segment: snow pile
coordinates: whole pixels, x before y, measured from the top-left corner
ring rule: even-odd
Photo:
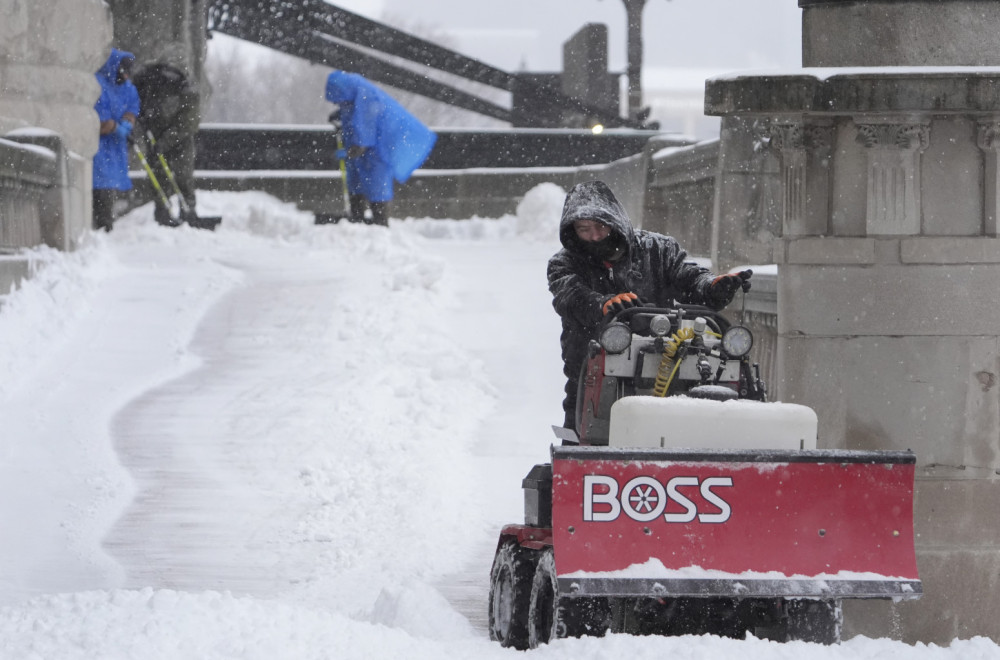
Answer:
[[[518,204],[516,212],[517,222],[517,234],[539,240],[551,240],[558,237],[560,220],[566,193],[561,187],[553,183],[542,183],[529,190]]]
[[[498,218],[481,218],[477,217],[464,220],[420,218],[409,218],[404,221],[390,220],[390,227],[394,228],[402,225],[424,237],[433,239],[466,240],[478,241],[503,239],[512,236],[514,232],[515,217],[509,215]]]
[[[211,592],[191,594],[168,590],[143,589],[134,591],[76,593],[39,598],[17,610],[0,610],[0,644],[4,658],[78,660],[131,660],[135,658],[154,660],[218,659],[269,660],[288,657],[303,660],[339,658],[449,660],[481,659],[486,660],[520,657],[520,653],[472,636],[452,636],[454,630],[437,630],[429,637],[426,627],[414,635],[404,627],[358,622],[337,614],[287,604]],[[748,660],[852,660],[917,659],[994,660],[1000,656],[997,645],[987,639],[956,640],[947,647],[919,644],[911,647],[887,640],[853,639],[833,648],[798,642],[783,644],[751,638],[740,640],[692,636],[669,638],[614,635],[601,639],[564,639],[530,652],[532,658],[543,660],[578,660],[582,658],[632,658],[650,660],[672,657],[699,660],[738,657]],[[411,621],[426,618],[445,603],[427,599],[409,603]]]
[[[417,638],[435,639],[444,641],[474,638],[476,634],[468,620],[456,612],[440,594],[433,590],[428,590],[425,585],[408,581],[402,586],[383,589],[375,603],[371,616],[372,623],[400,629]]]
[[[116,271],[115,257],[106,249],[102,236],[95,234],[85,247],[73,253],[64,253],[45,247],[27,251],[20,256],[27,257],[35,276],[24,281],[18,290],[7,295],[0,295],[0,376],[0,399],[16,389],[21,381],[29,372],[28,367],[66,340],[71,335],[76,321],[91,311],[90,306],[95,289]]]
[[[531,241],[544,242],[558,241],[559,224],[566,193],[559,185],[546,181],[530,189],[518,203],[515,214],[494,219],[474,218],[462,220],[440,219],[406,219],[405,225],[426,238],[480,240],[503,239],[517,236]],[[400,221],[390,221],[391,226],[398,226]]]

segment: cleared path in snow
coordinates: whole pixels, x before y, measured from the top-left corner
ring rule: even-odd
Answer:
[[[290,562],[287,544],[276,546],[272,540],[293,536],[290,528],[298,520],[287,498],[257,460],[261,443],[268,443],[268,433],[291,423],[297,404],[305,408],[323,387],[316,382],[318,362],[309,357],[323,355],[324,325],[342,289],[327,263],[302,263],[298,256],[270,253],[267,264],[229,262],[230,267],[244,274],[243,282],[221,299],[202,320],[188,350],[203,362],[192,372],[152,389],[126,406],[116,417],[111,431],[118,454],[138,485],[136,496],[104,541],[107,548],[126,569],[125,589],[149,586],[182,590],[217,589],[266,597],[283,592],[302,572]],[[273,406],[276,391],[290,407],[281,410]]]
[[[398,250],[384,235],[354,229],[342,240],[358,242],[345,262],[341,248],[308,250],[257,242],[202,246],[197,257],[170,264],[170,252],[122,250],[131,290],[106,305],[147,319],[121,319],[117,324],[136,328],[141,351],[166,342],[174,374],[152,379],[110,417],[110,441],[132,482],[135,494],[101,542],[121,571],[113,587],[224,591],[352,611],[386,597],[412,577],[436,588],[479,634],[485,635],[489,569],[499,527],[522,519],[521,479],[532,464],[546,460],[561,396],[558,326],[545,285],[544,265],[554,247],[515,239],[468,240],[408,238]],[[184,341],[178,340],[161,307],[184,309],[191,287],[208,273],[216,273],[215,298],[191,323]],[[464,410],[468,389],[489,391],[495,400],[492,413]],[[412,490],[382,495],[379,485],[413,480]],[[380,292],[419,311],[419,318],[379,297]],[[130,307],[138,296],[161,312]],[[165,281],[160,290],[149,286],[157,277]],[[359,304],[383,310],[362,314]]]

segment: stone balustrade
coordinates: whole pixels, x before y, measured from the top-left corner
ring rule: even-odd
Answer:
[[[0,251],[14,251],[20,248],[33,247],[41,243],[41,213],[42,199],[49,188],[56,184],[56,155],[47,149],[0,139]]]

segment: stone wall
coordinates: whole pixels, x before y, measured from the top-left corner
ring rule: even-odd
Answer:
[[[0,135],[5,141],[0,152],[0,244],[9,252],[43,243],[63,249],[75,249],[91,222],[91,194],[92,158],[98,147],[98,120],[93,108],[101,90],[93,75],[110,53],[111,18],[106,5],[100,0],[0,0],[0,125]],[[0,263],[0,287],[3,292],[31,270],[25,259],[10,253]]]
[[[62,135],[69,151],[90,159],[97,150],[98,136],[93,107],[101,91],[93,74],[104,62],[111,50],[111,17],[102,0],[0,0],[2,19],[0,23],[0,124],[0,135],[22,128],[41,127]]]
[[[845,604],[845,634],[939,643],[980,635],[1000,641],[1000,620],[993,614],[1000,606],[1000,513],[992,503],[1000,492],[1000,317],[979,293],[1000,288],[1000,247],[998,243],[997,98],[1000,76],[995,70],[875,69],[738,76],[710,81],[705,89],[708,112],[759,126],[778,168],[780,220],[774,258],[778,266],[778,395],[784,400],[804,403],[818,411],[822,447],[852,449],[912,449],[917,457],[915,516],[917,561],[924,587],[923,599],[895,604],[855,602]],[[738,154],[748,135],[741,130],[731,151]]]
[[[707,258],[711,257],[714,200],[718,168],[718,140],[695,145],[673,146],[655,149],[650,159],[649,175],[645,193],[643,228],[674,236],[684,248],[695,255]]]
[[[206,51],[205,0],[147,0],[137,3],[132,0],[108,0],[114,17],[114,38],[116,47],[136,54],[136,71],[148,64],[156,62],[171,64],[181,69],[207,93],[207,86],[202,79],[204,60]]]

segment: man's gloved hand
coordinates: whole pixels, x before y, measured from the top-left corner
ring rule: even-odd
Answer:
[[[122,120],[117,123],[114,132],[119,138],[124,140],[128,138],[133,129],[132,123],[127,120]]]
[[[749,269],[740,272],[722,275],[715,278],[710,286],[708,293],[710,299],[713,304],[720,308],[729,304],[732,300],[737,290],[741,289],[745,292],[749,291],[751,286],[750,279],[753,273]]]
[[[637,295],[631,292],[625,292],[610,297],[602,304],[602,311],[605,316],[619,313],[629,308],[641,306],[642,302]]]
[[[335,157],[339,160],[353,159],[359,157],[364,154],[367,150],[365,147],[357,146],[352,146],[346,149],[342,148],[335,151]]]

